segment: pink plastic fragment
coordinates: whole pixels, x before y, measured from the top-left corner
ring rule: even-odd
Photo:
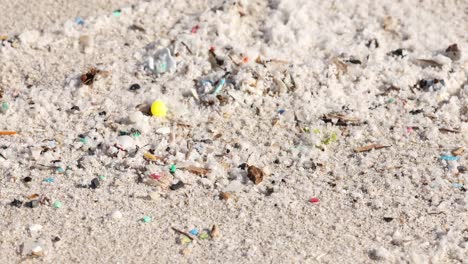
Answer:
[[[317,198],[314,197],[310,199],[309,202],[314,203],[318,203],[321,201]]]
[[[152,174],[150,174],[149,177],[156,180],[160,180],[162,176],[154,173]]]

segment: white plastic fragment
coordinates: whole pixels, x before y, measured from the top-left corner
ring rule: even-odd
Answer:
[[[110,214],[110,218],[115,219],[117,220],[122,218],[123,215],[122,214],[119,210],[115,210]]]
[[[36,224],[30,224],[28,227],[29,231],[32,232],[37,232],[41,230],[42,229],[42,225]]]
[[[133,138],[127,135],[122,135],[124,136],[119,136],[117,139],[117,144],[121,147],[126,150],[131,149],[133,149],[135,146],[135,142]]]
[[[170,133],[171,131],[170,127],[163,127],[156,130],[157,135],[158,134],[160,134],[165,135]]]
[[[160,50],[153,56],[148,58],[148,68],[153,72],[157,74],[160,74],[168,72],[172,73],[175,72],[176,68],[176,63],[172,56],[171,55],[170,51],[168,48],[164,48]]]

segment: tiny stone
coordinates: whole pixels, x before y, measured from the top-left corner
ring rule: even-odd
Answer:
[[[163,127],[156,130],[157,135],[158,134],[165,135],[170,133],[171,131],[170,127]]]
[[[153,192],[149,193],[149,195],[150,199],[155,200],[159,198],[159,193],[157,192]]]
[[[92,189],[96,189],[100,186],[100,182],[98,178],[94,178],[91,182],[90,187]]]
[[[71,109],[71,110],[80,111],[80,107],[79,107],[75,105],[76,106],[72,106]]]
[[[184,256],[189,255],[192,251],[192,249],[188,247],[184,248],[181,252]]]
[[[43,254],[43,250],[41,246],[38,245],[36,246],[33,248],[32,247],[31,253],[32,251],[32,255],[37,256],[42,256]]]
[[[53,242],[55,243],[60,241],[61,240],[60,237],[57,236],[53,238],[52,241]]]
[[[256,185],[262,182],[263,181],[264,173],[262,170],[257,167],[253,166],[249,166],[248,169],[248,178],[256,184]]]

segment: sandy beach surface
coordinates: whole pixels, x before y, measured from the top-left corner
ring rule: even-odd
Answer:
[[[52,1],[1,0],[0,33],[0,263],[468,263],[468,150],[468,2],[453,0],[352,1],[286,0],[221,1],[181,0],[140,1],[132,0]]]

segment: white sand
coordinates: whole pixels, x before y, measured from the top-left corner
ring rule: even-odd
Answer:
[[[330,3],[315,0],[237,1],[170,1],[138,2],[134,7],[123,7],[120,17],[113,16],[109,3],[98,9],[83,9],[85,25],[74,23],[75,13],[67,10],[48,20],[32,13],[39,24],[13,23],[14,15],[0,32],[11,39],[0,44],[0,86],[4,91],[3,100],[10,108],[0,115],[0,131],[17,131],[18,135],[0,137],[0,220],[0,263],[36,262],[57,263],[323,263],[468,263],[468,208],[466,154],[461,154],[455,162],[439,159],[455,148],[468,146],[468,60],[467,17],[468,1],[450,1],[337,1]],[[176,71],[158,75],[148,72],[148,58],[167,46],[177,65]],[[221,236],[184,243],[184,236],[171,229],[209,231],[215,224]],[[139,111],[156,99],[165,100],[169,110],[167,118],[145,116]],[[266,173],[264,181],[256,186],[239,166],[243,163],[256,166]],[[358,124],[343,126],[323,121],[322,116],[334,112],[359,120]],[[32,193],[50,199],[35,208],[10,206],[14,198],[26,202]],[[99,75],[92,86],[81,85],[80,78],[91,66],[110,73]],[[215,97],[206,81],[218,82],[225,75],[227,83],[220,91],[221,100]],[[463,56],[453,62],[443,50],[456,42]],[[211,169],[206,177],[198,176],[182,168],[189,165]],[[356,154],[353,149],[375,143],[390,147]],[[427,90],[413,86],[423,80],[445,80]],[[166,162],[149,162],[142,156],[151,149]],[[142,136],[119,138],[119,131],[127,131],[139,129]],[[82,188],[101,175],[105,176],[97,189]],[[220,68],[209,54],[210,46],[224,63]],[[387,55],[398,48],[407,50],[404,58]],[[185,186],[175,191],[163,187],[183,181]],[[220,200],[220,192],[232,192],[231,200]],[[439,66],[429,67],[418,59],[434,60]],[[178,169],[172,177],[168,172],[170,164],[177,164]],[[137,82],[142,88],[133,92],[128,87]],[[159,180],[150,179],[150,174],[163,175]],[[311,197],[319,198],[319,203],[308,202]],[[145,215],[152,218],[147,224],[142,221]],[[25,176],[31,176],[32,182],[24,183]],[[61,201],[61,208],[53,208],[56,201]],[[131,29],[136,24],[146,31]],[[63,174],[56,167],[68,168]],[[359,65],[347,60],[360,60]]]

